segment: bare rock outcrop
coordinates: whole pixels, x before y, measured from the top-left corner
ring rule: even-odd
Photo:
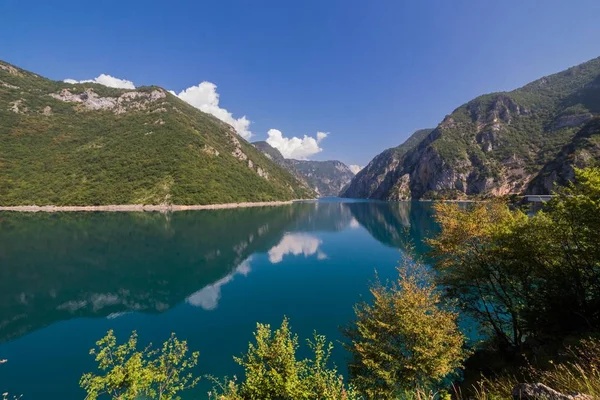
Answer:
[[[560,116],[555,119],[553,124],[550,130],[553,131],[569,127],[575,127],[583,124],[587,122],[593,118],[593,114],[589,113],[581,113],[583,114],[567,115]]]
[[[24,101],[25,100],[22,99],[11,102],[10,105],[9,111],[11,111],[18,114],[24,114],[28,111],[28,107],[24,105]]]
[[[246,154],[242,151],[240,147],[236,147],[232,152],[232,155],[241,161],[246,161],[248,158]],[[250,166],[249,166],[250,168],[252,167]]]
[[[10,65],[5,65],[7,64],[0,63],[0,69],[7,71],[9,74],[17,76],[23,76],[23,74],[16,68]]]
[[[0,80],[0,85],[7,88],[12,89],[20,89],[19,86],[13,85]]]
[[[145,110],[150,104],[167,96],[162,90],[154,90],[150,92],[144,92],[136,91],[126,92],[117,97],[100,97],[92,88],[88,88],[81,93],[73,93],[68,89],[64,89],[57,93],[51,93],[50,96],[61,101],[75,103],[80,103],[83,108],[89,110],[110,110],[117,114],[121,114],[131,110]]]

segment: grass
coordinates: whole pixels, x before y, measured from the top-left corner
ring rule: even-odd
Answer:
[[[505,375],[494,378],[483,378],[472,387],[472,397],[478,400],[487,400],[508,399],[512,398],[512,391],[514,387],[523,382],[534,383],[541,383],[563,394],[574,393],[586,394],[595,398],[600,398],[600,340],[590,338],[582,340],[577,346],[568,349],[562,356],[559,362],[550,361],[544,368],[529,366],[520,371],[518,375],[512,374]],[[456,398],[468,398],[459,392]]]

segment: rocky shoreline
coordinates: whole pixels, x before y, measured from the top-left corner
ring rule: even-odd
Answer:
[[[87,206],[56,206],[52,205],[40,206],[33,205],[27,206],[0,206],[0,211],[31,212],[96,212],[100,211],[105,212],[149,212],[153,211],[166,212],[196,210],[211,210],[237,208],[260,207],[287,205],[304,200],[298,199],[299,200],[260,202],[249,202],[199,205],[173,205],[169,204],[159,205],[143,205],[139,204],[125,205],[109,205]]]

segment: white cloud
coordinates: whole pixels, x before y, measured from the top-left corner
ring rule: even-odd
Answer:
[[[296,256],[303,254],[306,257],[316,254],[318,259],[321,260],[328,258],[326,254],[319,250],[322,241],[315,237],[305,234],[286,234],[277,245],[270,249],[268,253],[270,262],[274,264],[282,261],[284,256],[288,254],[292,254]]]
[[[202,308],[208,311],[216,309],[221,295],[221,287],[234,279],[234,275],[239,274],[246,276],[251,271],[250,264],[252,257],[249,257],[240,264],[238,266],[233,272],[221,279],[210,285],[206,286],[189,296],[186,300],[187,303],[193,306]]]
[[[106,86],[116,88],[131,89],[135,89],[135,84],[131,81],[118,78],[106,74],[102,74],[97,77],[93,79],[89,80],[83,80],[79,81],[72,79],[65,79],[64,82],[72,84],[83,83],[97,83]]]
[[[359,171],[365,168],[358,165],[349,165],[349,169],[352,170],[350,171],[356,175]]]
[[[250,139],[252,134],[249,128],[251,122],[245,116],[235,119],[231,112],[223,108],[219,107],[219,95],[216,91],[217,87],[214,83],[203,81],[199,85],[190,87],[180,92],[177,96],[188,103],[204,112],[208,113],[233,126],[238,134],[245,139]],[[176,94],[172,90],[171,93]]]
[[[317,142],[319,142],[326,138],[328,135],[328,133],[324,132],[317,132]]]
[[[316,138],[305,135],[303,139],[297,137],[287,138],[283,136],[282,132],[276,129],[271,129],[267,132],[268,136],[267,142],[273,147],[279,150],[282,155],[286,158],[306,159],[309,157],[322,151],[322,149],[319,145],[321,141],[327,137],[329,133],[321,132],[317,132]]]

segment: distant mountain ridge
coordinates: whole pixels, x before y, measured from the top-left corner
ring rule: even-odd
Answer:
[[[333,197],[338,196],[343,189],[348,185],[354,176],[354,174],[347,165],[337,160],[323,161],[302,160],[288,159],[284,158],[279,151],[270,145],[265,141],[259,141],[252,144],[278,165],[284,168],[300,181],[304,183],[321,197]]]
[[[163,89],[155,86],[132,89],[116,89],[93,83],[68,83],[50,80],[0,61],[0,205],[91,205],[146,204],[206,204],[286,200],[315,197],[315,193],[240,137],[232,126],[195,108]]]
[[[528,193],[547,194],[554,190],[554,181],[562,185],[573,177],[573,166],[581,167],[598,164],[598,117],[600,113],[600,57],[585,63],[537,80],[513,91],[488,94],[478,97],[454,110],[433,131],[416,131],[403,146],[406,151],[389,149],[374,158],[352,181],[342,196],[389,200],[481,197]]]

